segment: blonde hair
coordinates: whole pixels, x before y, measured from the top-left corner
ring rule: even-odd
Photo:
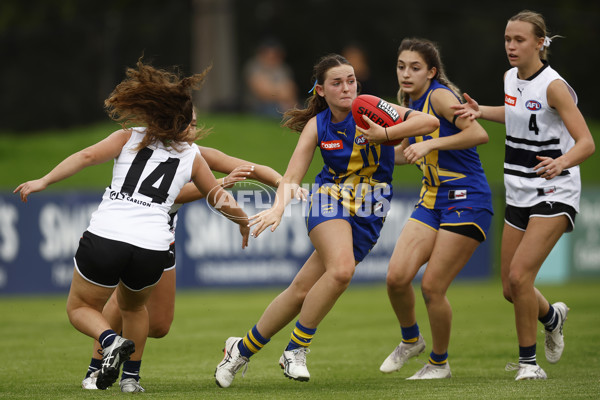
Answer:
[[[562,38],[564,36],[556,35],[548,38],[549,31],[548,33],[544,18],[541,14],[533,11],[527,10],[523,10],[509,19],[508,22],[515,21],[519,21],[526,22],[531,24],[533,28],[533,33],[535,37],[545,39],[547,38],[551,41],[558,37]],[[548,46],[550,45],[543,45],[539,51],[539,55],[541,60],[547,61],[549,53]]]
[[[417,38],[405,38],[401,43],[398,49],[398,56],[404,51],[413,51],[419,53],[426,65],[428,70],[430,70],[435,67],[436,69],[436,73],[433,79],[435,79],[443,85],[447,86],[456,96],[460,98],[462,97],[460,89],[447,78],[439,50],[436,44],[429,40]],[[397,94],[398,103],[403,106],[407,107],[409,103],[409,95],[403,91],[401,86]]]
[[[126,78],[118,85],[104,102],[105,108],[110,118],[120,123],[124,128],[131,124],[146,126],[146,134],[136,150],[139,150],[158,141],[178,151],[179,143],[195,141],[201,132],[190,127],[193,112],[192,91],[200,89],[211,67],[206,68],[202,73],[182,78],[179,73],[155,68],[148,64],[144,64],[141,57],[134,68],[128,68],[126,72]]]

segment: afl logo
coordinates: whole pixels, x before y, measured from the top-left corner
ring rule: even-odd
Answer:
[[[368,143],[368,142],[364,136],[362,135],[361,135],[355,138],[355,144],[360,145],[364,145]]]
[[[541,109],[542,107],[540,103],[534,100],[530,100],[526,102],[526,108],[531,111],[537,111]]]

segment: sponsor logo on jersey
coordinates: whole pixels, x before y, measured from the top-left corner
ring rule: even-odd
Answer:
[[[528,100],[526,103],[526,108],[531,111],[536,111],[541,110],[542,106],[541,105],[538,101],[532,100]]]
[[[399,118],[399,115],[397,111],[394,107],[384,100],[380,100],[377,106],[380,109],[387,113],[392,119],[395,123]]]
[[[510,106],[515,106],[516,104],[516,97],[511,96],[507,94],[505,94],[505,104],[506,104]]]
[[[550,186],[552,187],[537,188],[537,195],[540,196],[544,196],[552,194],[556,192],[556,187],[554,186]]]
[[[343,149],[343,142],[340,140],[334,140],[332,141],[322,141],[320,145],[321,149],[326,150],[336,150]]]
[[[337,133],[343,135],[347,137],[345,129],[344,131],[339,131],[338,129]]]
[[[365,135],[361,135],[357,137],[356,137],[354,141],[356,145],[364,145],[368,143],[367,139],[363,136]]]
[[[126,201],[136,204],[147,207],[152,207],[152,204],[142,200],[133,197],[128,195],[121,192],[118,192],[113,190],[109,193],[109,197],[111,200],[115,200]]]
[[[453,200],[459,200],[466,199],[467,197],[467,190],[466,190],[462,189],[464,190],[450,190],[448,193],[448,199]]]

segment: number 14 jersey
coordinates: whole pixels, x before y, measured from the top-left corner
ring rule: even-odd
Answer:
[[[181,189],[191,178],[192,169],[197,150],[188,144],[180,144],[181,152],[166,147],[160,142],[137,151],[135,150],[145,135],[145,128],[134,128],[130,138],[114,162],[111,185],[106,189],[99,207],[92,215],[88,231],[105,238],[125,242],[143,248],[153,250],[168,250],[170,244],[175,238],[169,227],[169,211]]]

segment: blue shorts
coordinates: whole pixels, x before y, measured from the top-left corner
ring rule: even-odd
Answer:
[[[341,201],[325,194],[315,194],[311,195],[307,205],[306,218],[307,229],[309,233],[317,225],[328,220],[341,219],[348,221],[352,230],[354,259],[358,262],[362,261],[375,245],[378,239],[386,217],[373,213],[365,216],[351,215],[346,208],[342,206]]]
[[[436,231],[440,229],[444,229],[470,237],[481,242],[485,240],[491,224],[492,218],[492,214],[488,209],[464,207],[466,208],[436,209],[431,209],[417,205],[414,210],[409,219],[420,223],[427,226]]]

